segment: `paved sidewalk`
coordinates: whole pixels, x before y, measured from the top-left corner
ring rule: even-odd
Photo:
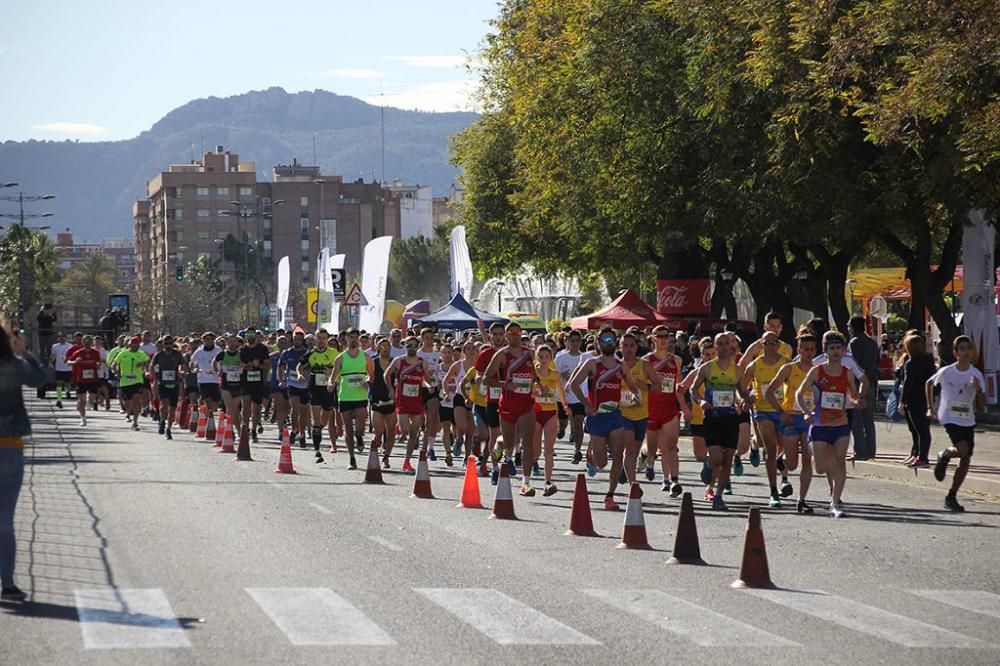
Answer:
[[[857,476],[870,476],[940,488],[944,494],[950,486],[951,474],[955,468],[954,462],[949,466],[948,475],[943,483],[936,482],[933,475],[933,468],[923,469],[911,469],[901,463],[909,454],[912,440],[905,423],[890,423],[884,419],[876,422],[877,434],[877,455],[875,461],[857,461],[849,464],[848,473]],[[977,426],[975,448],[970,470],[960,492],[973,492],[992,495],[1000,498],[1000,432],[993,426]],[[948,446],[949,440],[942,426],[935,424],[931,427],[932,442],[930,458],[933,465],[938,451]]]

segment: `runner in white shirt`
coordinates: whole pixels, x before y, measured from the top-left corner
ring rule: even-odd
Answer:
[[[564,386],[568,384],[570,378],[578,367],[584,362],[592,358],[593,354],[586,354],[581,351],[582,345],[582,334],[578,331],[571,331],[567,334],[566,343],[566,348],[555,355],[555,364]],[[571,419],[570,435],[574,446],[573,464],[579,464],[582,459],[582,448],[584,431],[585,409],[573,391],[566,391],[567,404],[563,408]],[[585,382],[580,388],[584,395],[588,394],[588,386]],[[566,426],[560,426],[564,430]]]
[[[66,354],[73,345],[66,341],[66,335],[61,332],[57,334],[57,343],[51,347],[50,362],[54,365],[56,382],[56,406],[62,409],[62,395],[65,390],[68,396],[68,388],[71,383],[71,367],[66,361]]]
[[[925,387],[928,407],[928,418],[932,421],[936,419],[943,425],[952,445],[941,451],[934,469],[935,479],[943,482],[950,458],[958,456],[959,461],[949,492],[945,499],[945,507],[957,513],[966,510],[957,501],[956,495],[967,474],[974,450],[975,420],[975,409],[985,409],[985,377],[972,363],[976,356],[975,344],[968,336],[962,335],[954,340],[953,349],[957,362],[939,369],[927,382]],[[941,391],[937,413],[933,409],[933,388],[940,385]]]
[[[417,356],[425,361],[428,372],[427,381],[429,388],[423,387],[421,391],[425,413],[423,444],[429,460],[436,461],[436,453],[434,447],[434,442],[441,427],[440,422],[440,380],[439,371],[441,367],[441,355],[435,348],[435,338],[433,329],[426,327],[420,332],[421,347],[417,352]],[[452,457],[449,450],[445,461],[448,466],[452,466]]]
[[[221,400],[220,375],[216,359],[221,349],[215,345],[215,335],[211,332],[205,332],[202,336],[202,346],[192,353],[190,362],[191,368],[197,372],[199,391],[201,403],[206,409],[207,417],[212,418],[216,406]]]
[[[406,355],[406,349],[402,344],[403,334],[401,330],[395,327],[390,333],[390,348],[389,350],[390,358],[393,359]]]
[[[147,367],[147,373],[143,379],[142,402],[142,412],[143,416],[150,415],[154,421],[159,420],[159,409],[151,409],[151,403],[154,400],[151,389],[150,375],[151,369]],[[146,330],[141,333],[141,341],[139,349],[147,354],[151,360],[159,350],[157,344],[152,338],[152,334],[150,330]]]

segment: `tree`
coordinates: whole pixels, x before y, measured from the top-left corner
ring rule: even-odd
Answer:
[[[163,296],[163,321],[159,323],[163,331],[179,334],[209,330],[221,333],[220,329],[235,329],[239,303],[233,300],[232,295],[227,289],[220,270],[221,260],[213,260],[201,255],[196,261],[185,264],[183,288],[168,289]]]
[[[450,234],[453,224],[444,224],[434,228],[434,235],[432,239],[420,236],[394,241],[390,257],[387,290],[387,296],[404,304],[414,300],[426,298],[436,305],[442,305],[450,299]]]
[[[63,304],[83,307],[89,310],[95,322],[99,319],[101,313],[107,306],[109,294],[114,292],[114,276],[117,269],[112,259],[100,252],[89,253],[82,261],[76,263],[68,269],[56,287],[59,302]]]
[[[25,322],[32,308],[51,299],[55,282],[56,257],[54,245],[44,232],[13,224],[0,239],[0,311],[14,322]],[[25,312],[19,310],[19,294],[22,286]]]

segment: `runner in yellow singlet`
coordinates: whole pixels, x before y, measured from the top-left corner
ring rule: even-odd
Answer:
[[[747,365],[744,376],[744,386],[752,386],[756,400],[754,404],[754,420],[766,452],[765,466],[770,488],[769,507],[780,508],[781,504],[777,482],[777,456],[779,443],[781,420],[780,410],[766,400],[764,396],[781,367],[791,359],[778,353],[779,339],[774,331],[766,331],[761,341],[764,352]]]

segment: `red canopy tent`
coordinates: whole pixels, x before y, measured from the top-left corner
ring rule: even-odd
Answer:
[[[573,318],[570,322],[571,328],[580,330],[591,329],[599,329],[605,326],[610,326],[617,329],[626,329],[631,326],[645,327],[664,323],[667,319],[657,313],[632,290],[624,290],[613,302],[604,308],[594,313]]]

